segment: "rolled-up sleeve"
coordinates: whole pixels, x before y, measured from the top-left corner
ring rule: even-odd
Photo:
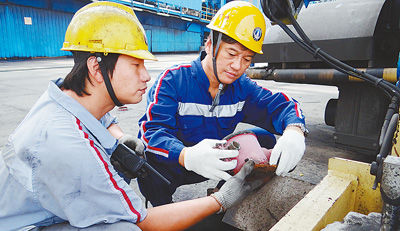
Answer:
[[[250,123],[266,129],[274,133],[282,134],[285,128],[290,124],[300,124],[305,125],[305,118],[301,110],[298,102],[282,92],[278,92],[274,94],[271,91],[260,86],[254,81],[253,81],[248,78],[243,78],[243,82],[245,87],[244,90],[248,93],[245,105],[243,110],[245,113],[244,122]]]
[[[119,122],[117,118],[109,113],[106,113],[100,120],[101,124],[105,127],[107,128],[112,124],[118,124]]]

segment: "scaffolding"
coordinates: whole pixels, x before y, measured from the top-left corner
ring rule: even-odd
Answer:
[[[216,14],[217,10],[217,9],[210,8],[205,6],[202,6],[201,17],[203,19],[207,21],[210,21],[215,14]]]
[[[197,20],[204,23],[208,23],[216,13],[218,9],[214,9],[203,4],[200,10],[193,9],[186,7],[173,4],[166,2],[167,0],[162,1],[156,0],[115,0],[113,1],[131,5],[135,10],[140,11],[145,10],[153,12],[160,15],[169,16],[176,16],[184,20],[188,20],[189,21],[193,20]]]

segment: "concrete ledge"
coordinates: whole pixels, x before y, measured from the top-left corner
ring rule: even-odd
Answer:
[[[227,211],[223,219],[224,222],[243,230],[268,230],[308,193],[315,185],[303,181],[288,177],[280,177],[276,176],[260,189],[250,195],[240,204],[238,206]]]
[[[366,214],[373,212],[377,212],[381,210],[382,204],[379,190],[372,190],[372,184],[374,177],[369,174],[370,165],[365,163],[332,157],[329,161],[329,166],[328,175],[288,213],[270,230],[283,230],[287,231],[292,230],[298,230],[300,226],[302,230],[320,230],[329,224],[335,221],[340,221],[351,211],[360,212]]]
[[[350,175],[343,177],[335,176],[328,174],[319,185],[318,185],[286,215],[271,229],[275,231],[282,230],[298,230],[298,228],[302,226],[302,230],[319,230],[328,224],[343,218],[354,205],[355,196],[354,192],[357,184],[357,177]],[[325,216],[329,212],[335,216]]]

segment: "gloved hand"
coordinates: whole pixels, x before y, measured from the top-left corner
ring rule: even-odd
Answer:
[[[131,135],[127,134],[125,134],[118,140],[120,144],[121,143],[124,144],[131,149],[139,156],[145,157],[144,156],[144,145],[142,141],[135,137]]]
[[[221,159],[228,158],[234,158],[240,153],[236,150],[224,150],[215,148],[217,143],[226,143],[226,141],[217,140],[209,139],[205,139],[200,142],[192,147],[188,147],[184,149],[184,166],[187,170],[192,171],[207,178],[217,180],[228,180],[231,176],[225,171],[231,170],[235,168],[237,164],[237,160],[225,161]]]
[[[144,146],[144,145],[141,140],[138,139],[131,135],[125,134],[119,140],[118,138],[118,143],[126,145],[129,148],[133,150],[136,154],[138,156],[145,159]],[[145,169],[143,167],[140,172],[133,173],[130,169],[125,168],[118,160],[114,158],[113,154],[110,159],[110,161],[114,168],[117,172],[122,173],[125,178],[132,179],[139,177],[137,176],[145,177],[147,173],[143,170]]]
[[[278,140],[275,146],[272,151],[270,159],[270,164],[274,165],[278,164],[276,171],[276,175],[282,175],[283,173],[287,173],[295,168],[295,167],[301,159],[304,154],[305,150],[305,139],[304,135],[297,131],[292,129],[286,129],[282,135]]]
[[[262,185],[263,181],[262,180],[246,181],[246,177],[251,173],[254,168],[255,164],[253,160],[249,160],[244,164],[242,168],[238,173],[223,184],[219,191],[210,195],[213,197],[221,204],[221,208],[220,212],[225,211],[229,208],[237,204],[243,200],[248,194],[256,188]]]

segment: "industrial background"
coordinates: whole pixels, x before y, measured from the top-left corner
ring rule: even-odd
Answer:
[[[69,52],[59,50],[61,49],[66,29],[73,15],[78,9],[92,1],[86,0],[0,0],[0,59],[19,59],[24,58],[47,57],[70,56]],[[157,53],[172,52],[198,52],[210,30],[205,27],[216,12],[223,5],[230,1],[228,0],[165,0],[161,1],[155,0],[114,0],[114,2],[118,2],[132,7],[146,30],[150,51]],[[258,0],[249,0],[254,4],[259,6]]]

